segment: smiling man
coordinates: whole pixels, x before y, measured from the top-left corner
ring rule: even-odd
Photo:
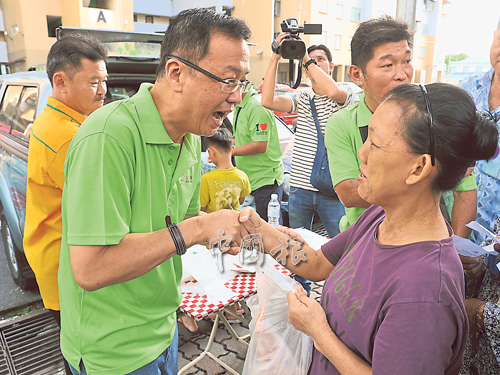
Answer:
[[[47,55],[46,71],[52,86],[52,95],[48,98],[47,105],[43,111],[36,119],[31,129],[28,162],[26,208],[26,218],[24,231],[23,244],[27,259],[34,272],[44,305],[52,314],[60,326],[60,307],[57,281],[62,233],[61,203],[64,183],[64,161],[70,143],[86,116],[98,108],[102,107],[106,92],[107,71],[106,67],[107,51],[97,40],[79,35],[70,35],[55,42]]]
[[[352,64],[349,70],[349,74],[353,81],[364,89],[360,102],[354,105],[333,114],[327,122],[325,133],[325,143],[327,148],[333,185],[340,199],[344,205],[346,214],[341,220],[340,229],[344,230],[353,223],[370,204],[360,197],[358,190],[359,183],[357,179],[361,162],[357,154],[364,142],[368,133],[368,125],[373,113],[385,99],[389,91],[395,87],[403,84],[410,83],[413,75],[413,67],[411,62],[413,43],[413,33],[404,21],[395,20],[388,15],[380,18],[368,20],[360,24],[352,38],[351,47],[351,54]]]
[[[242,236],[237,211],[223,211],[199,215],[200,207],[201,148],[199,135],[210,136],[216,132],[229,112],[241,101],[241,90],[248,86],[246,79],[249,69],[249,51],[246,41],[250,36],[250,30],[243,21],[205,9],[192,9],[182,12],[170,23],[163,41],[155,85],[144,83],[133,98],[109,104],[91,115],[73,140],[65,164],[66,183],[63,196],[63,233],[59,279],[62,313],[61,350],[76,374],[177,374],[177,335],[176,312],[181,300],[179,284],[182,276],[181,256],[192,244],[210,242],[220,230],[233,239],[231,252],[235,253]]]

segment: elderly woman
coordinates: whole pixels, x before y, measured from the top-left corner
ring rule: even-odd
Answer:
[[[373,204],[352,226],[316,251],[304,244],[299,252],[292,239],[299,236],[289,229],[274,230],[252,211],[244,211],[240,217],[249,232],[261,233],[265,246],[278,259],[286,258],[286,267],[304,278],[317,281],[325,280],[320,304],[308,297],[300,288],[289,294],[289,319],[294,326],[311,337],[315,344],[310,374],[459,374],[468,332],[468,322],[464,302],[464,272],[452,238],[452,230],[442,217],[439,207],[439,196],[442,191],[449,190],[458,184],[469,166],[476,160],[490,158],[495,154],[498,132],[494,123],[478,114],[470,97],[461,89],[452,85],[435,83],[426,86],[402,85],[392,90],[388,98],[377,110],[370,121],[368,139],[358,153],[361,161],[358,192],[365,200]]]

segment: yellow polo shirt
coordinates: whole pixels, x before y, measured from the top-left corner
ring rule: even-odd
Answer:
[[[47,105],[41,114],[35,119],[30,137],[28,163],[26,205],[26,215],[23,244],[27,259],[34,272],[44,304],[47,309],[60,310],[58,284],[58,273],[62,231],[62,218],[61,213],[62,191],[64,184],[64,162],[69,145],[85,117],[56,99],[49,97]]]

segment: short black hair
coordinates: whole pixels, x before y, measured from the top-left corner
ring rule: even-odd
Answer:
[[[446,191],[455,188],[460,182],[469,166],[473,165],[476,160],[487,160],[493,157],[497,149],[498,139],[498,131],[495,123],[492,119],[477,112],[474,102],[468,94],[460,87],[444,83],[425,84],[427,90],[429,102],[433,120],[434,146],[433,150],[439,171],[433,185],[434,191]],[[430,119],[422,89],[417,84],[405,84],[392,89],[389,93],[386,102],[393,101],[403,109],[402,119],[403,129],[402,136],[414,154],[430,154]]]
[[[356,30],[352,38],[351,45],[351,61],[352,65],[356,65],[364,73],[368,62],[373,56],[375,48],[386,43],[395,43],[406,40],[411,51],[413,48],[414,32],[407,23],[401,20],[393,18],[387,15],[377,18],[373,18],[361,23]]]
[[[203,141],[205,149],[212,146],[215,147],[221,151],[228,152],[230,153],[232,151],[233,141],[233,136],[229,130],[225,128],[219,128],[215,134],[210,137],[204,137]]]
[[[161,46],[160,59],[156,74],[157,78],[164,75],[167,58],[170,55],[175,55],[196,64],[205,57],[209,52],[211,36],[218,33],[237,40],[247,40],[251,37],[251,32],[245,21],[204,8],[194,8],[183,11],[171,21],[167,29]]]
[[[316,50],[323,50],[325,53],[330,64],[333,61],[332,54],[329,48],[322,44],[318,44],[320,45],[311,45],[307,50],[308,54]]]
[[[94,62],[103,61],[107,64],[107,50],[96,38],[89,36],[85,36],[75,33],[71,33],[56,41],[52,46],[47,56],[46,71],[51,84],[53,87],[53,75],[59,71],[63,71],[72,79],[73,75],[80,69],[82,59],[85,58]]]

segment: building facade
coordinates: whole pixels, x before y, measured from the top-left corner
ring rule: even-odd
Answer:
[[[444,58],[438,36],[445,24],[446,8],[452,0],[246,0],[47,0],[0,0],[0,10],[3,16],[0,25],[0,63],[3,71],[15,72],[43,66],[49,49],[55,41],[55,29],[59,26],[161,33],[165,31],[171,19],[184,9],[195,7],[205,7],[246,20],[252,31],[250,50],[251,56],[251,71],[249,78],[258,86],[265,74],[271,54],[271,42],[281,30],[281,23],[284,19],[296,18],[301,26],[306,22],[322,24],[322,35],[301,35],[307,45],[316,44],[325,44],[331,49],[335,66],[333,77],[339,82],[351,80],[348,74],[351,59],[350,52],[350,41],[359,23],[386,13],[395,17],[399,2],[416,3],[416,30],[413,63],[415,67],[415,82],[428,82],[441,80],[444,69]],[[282,60],[279,66],[277,82],[288,82],[288,60]]]

